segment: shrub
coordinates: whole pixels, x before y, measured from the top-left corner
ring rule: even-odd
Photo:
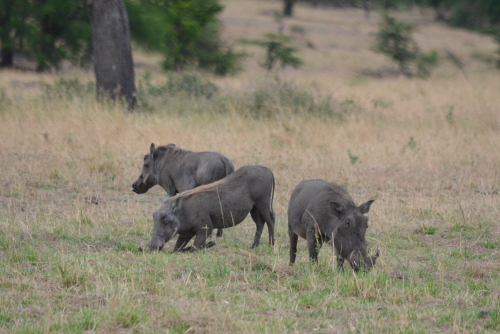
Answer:
[[[419,48],[417,44],[412,38],[413,26],[399,21],[385,13],[379,26],[379,30],[376,36],[376,43],[373,48],[377,52],[385,54],[398,64],[400,72],[406,76],[410,77],[414,75],[410,67],[411,64],[415,64],[417,77],[426,77],[430,76],[431,71],[438,61],[438,53],[434,50],[426,54],[419,52]]]
[[[86,83],[82,83],[78,78],[67,78],[61,77],[55,81],[52,85],[48,84],[43,84],[44,91],[46,96],[50,98],[57,99],[66,99],[70,100],[75,99],[82,99],[91,96],[94,98],[95,90],[95,83],[90,81]]]
[[[165,97],[178,95],[180,94],[198,98],[202,97],[207,98],[211,98],[218,90],[217,86],[205,78],[197,74],[169,74],[167,82],[157,85],[153,85],[150,81],[150,74],[146,74],[143,79],[139,83],[139,94],[141,95],[161,96]]]
[[[385,13],[379,26],[379,30],[376,36],[376,43],[374,47],[375,51],[386,54],[399,65],[400,71],[405,75],[410,76],[409,63],[417,58],[418,52],[418,46],[411,36],[413,30],[413,26],[398,21],[394,18]]]
[[[345,110],[341,104],[336,104],[331,97],[316,96],[304,90],[302,90],[292,83],[288,82],[281,83],[277,80],[255,91],[247,96],[247,102],[245,108],[248,115],[254,118],[268,118],[283,115],[297,114],[304,115],[312,115],[320,117],[337,117],[341,118]]]
[[[288,117],[292,115],[308,115],[323,118],[335,118],[342,120],[345,114],[359,110],[352,100],[341,102],[336,101],[330,96],[317,95],[305,90],[290,82],[282,82],[278,79],[261,84],[258,89],[250,92],[222,94],[216,85],[200,74],[193,73],[189,74],[170,74],[167,82],[153,83],[151,79],[151,74],[147,74],[139,80],[138,90],[140,107],[154,113],[185,114],[223,114],[231,111],[256,119],[266,119],[284,117]]]
[[[416,58],[417,76],[424,78],[429,77],[431,73],[432,69],[432,68],[436,66],[438,62],[438,55],[437,51],[433,50],[432,51],[426,54],[427,53],[419,53]]]
[[[270,71],[280,62],[282,68],[289,66],[296,68],[300,67],[303,63],[302,60],[294,55],[297,49],[288,45],[292,39],[288,36],[279,34],[266,34],[264,40],[242,40],[243,43],[259,45],[266,49],[266,60],[260,65]]]
[[[140,45],[152,50],[157,50],[163,53],[165,57],[163,65],[165,69],[180,72],[193,67],[199,67],[213,72],[218,75],[225,75],[234,73],[241,69],[239,63],[243,55],[232,51],[230,47],[224,45],[221,39],[221,25],[215,16],[222,11],[223,7],[217,0],[140,0],[138,1],[127,1],[127,8],[129,12],[131,32]]]

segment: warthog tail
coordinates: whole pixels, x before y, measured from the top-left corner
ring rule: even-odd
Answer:
[[[234,172],[234,168],[233,164],[229,161],[228,160],[224,160],[223,163],[224,163],[225,171],[226,175],[224,177]]]
[[[271,171],[273,181],[271,195],[270,204],[270,208],[271,214],[273,221],[275,220],[275,216],[273,208],[273,202],[274,196],[275,182],[274,175]]]

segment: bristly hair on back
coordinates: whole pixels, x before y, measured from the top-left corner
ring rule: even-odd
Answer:
[[[170,144],[159,146],[155,149],[155,154],[156,152],[156,151],[160,151],[163,153],[169,153],[164,155],[164,158],[168,157],[174,159],[175,159],[180,155],[186,154],[187,153],[191,153],[191,151],[186,150],[179,148],[175,145],[175,144],[171,143]],[[156,154],[155,155],[156,158]]]
[[[223,178],[212,183],[199,186],[195,188],[188,190],[185,191],[176,195],[175,197],[187,197],[191,195],[214,189],[218,187],[226,181]]]
[[[166,145],[162,145],[156,148],[158,150],[163,150],[165,151],[170,149],[175,150],[184,150],[180,148],[177,148],[176,144],[172,143],[170,143]]]

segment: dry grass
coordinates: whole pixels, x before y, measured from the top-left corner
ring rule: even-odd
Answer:
[[[332,97],[332,106],[343,109],[342,117],[318,117],[289,111],[287,104],[274,108],[279,116],[259,119],[242,115],[242,96],[263,87],[273,87],[273,80],[258,66],[260,50],[238,45],[253,55],[247,59],[247,71],[231,78],[211,78],[221,90],[214,99],[173,98],[161,108],[154,105],[147,112],[127,113],[121,107],[95,104],[93,93],[65,94],[46,93],[41,82],[52,84],[61,74],[84,83],[92,79],[92,71],[69,70],[58,75],[4,70],[0,74],[0,173],[0,333],[90,332],[109,333],[176,333],[359,332],[364,333],[493,332],[500,331],[499,199],[500,173],[500,75],[481,59],[495,48],[491,39],[438,25],[419,12],[397,14],[420,25],[416,36],[421,47],[451,51],[463,59],[466,74],[444,61],[429,80],[398,77],[372,78],[361,75],[362,71],[390,66],[386,59],[368,50],[377,20],[376,14],[367,22],[362,11],[319,10],[297,6],[297,16],[285,25],[301,25],[316,49],[303,49],[304,69],[280,71],[281,82],[294,82],[298,90]],[[249,250],[255,226],[250,220],[226,232],[216,247],[194,254],[141,254],[136,248],[147,243],[152,229],[152,213],[165,193],[157,187],[141,197],[130,192],[130,186],[140,172],[141,158],[151,143],[164,144],[173,142],[186,149],[220,151],[236,165],[261,164],[272,168],[276,178],[275,209],[277,217],[277,246],[273,249],[266,245]],[[296,266],[289,268],[286,210],[290,193],[299,180],[319,177],[345,185],[358,203],[374,198],[367,237],[371,247],[383,251],[376,268],[369,274],[337,273],[332,252],[324,248],[317,267],[308,265],[305,243],[301,242]],[[224,1],[227,39],[258,38],[264,33],[275,31],[272,10],[280,10],[281,2],[253,1]],[[143,80],[146,71],[159,68],[160,57],[137,53],[138,79]],[[164,75],[155,69],[150,82],[165,82]],[[218,102],[226,108],[223,115],[213,110]]]

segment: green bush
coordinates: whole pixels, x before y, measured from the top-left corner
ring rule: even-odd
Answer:
[[[216,93],[218,89],[216,85],[200,75],[196,74],[169,74],[167,82],[157,85],[153,85],[150,81],[150,76],[146,75],[139,83],[139,95],[144,94],[151,96],[162,96],[166,98],[178,95],[185,95],[192,97],[201,98],[201,97],[209,99]]]
[[[432,69],[432,68],[436,66],[438,62],[438,55],[437,51],[433,50],[431,52],[427,53],[419,53],[416,58],[417,76],[424,78],[429,77],[431,73]]]
[[[82,83],[78,78],[67,78],[61,77],[52,84],[42,84],[44,89],[45,96],[49,98],[56,99],[66,99],[70,100],[75,99],[83,99],[92,96],[92,98],[95,98],[95,92],[96,90],[94,82],[90,81],[86,83]]]
[[[400,22],[386,13],[384,13],[382,20],[379,25],[379,30],[376,35],[376,42],[373,48],[376,52],[382,53],[390,57],[393,61],[397,63],[399,67],[399,71],[406,76],[410,77],[415,75],[411,68],[411,64],[416,67],[416,75],[420,77],[426,77],[430,76],[432,68],[438,63],[438,53],[434,50],[428,53],[421,53],[417,44],[413,39],[412,34],[414,26]]]
[[[234,74],[241,69],[240,62],[243,55],[232,51],[232,49],[224,44],[221,38],[221,25],[216,16],[224,9],[217,0],[144,0],[132,1],[128,0],[127,7],[129,13],[131,32],[140,45],[148,49],[159,51],[165,56],[163,67],[167,70],[172,70],[180,72],[190,68],[197,67],[208,70],[218,75]]]
[[[336,104],[331,97],[315,96],[307,91],[299,89],[297,86],[289,82],[282,83],[277,80],[247,95],[245,107],[245,113],[254,118],[267,118],[293,114],[309,115],[341,118],[345,110],[340,104]]]
[[[418,54],[418,47],[411,35],[413,30],[413,26],[398,21],[386,13],[384,13],[381,23],[379,25],[379,30],[376,36],[376,43],[374,47],[375,51],[385,54],[398,64],[400,71],[405,75],[410,76],[409,63],[415,60]]]
[[[138,91],[138,98],[139,104],[143,109],[155,113],[184,114],[188,113],[199,114],[223,114],[232,111],[256,119],[264,119],[286,117],[293,115],[310,115],[316,117],[336,118],[342,120],[344,115],[358,110],[357,106],[350,100],[339,102],[329,96],[315,95],[291,82],[282,82],[278,79],[262,83],[257,90],[241,93],[222,94],[217,86],[201,74],[195,72],[188,74],[171,74],[166,82],[152,83],[150,72],[139,80]]]
[[[242,43],[258,45],[264,47],[266,51],[266,56],[265,61],[260,65],[270,71],[279,63],[283,69],[288,66],[295,68],[300,67],[303,63],[301,59],[295,56],[297,49],[288,45],[291,41],[291,37],[280,34],[266,34],[264,40],[241,40]]]

